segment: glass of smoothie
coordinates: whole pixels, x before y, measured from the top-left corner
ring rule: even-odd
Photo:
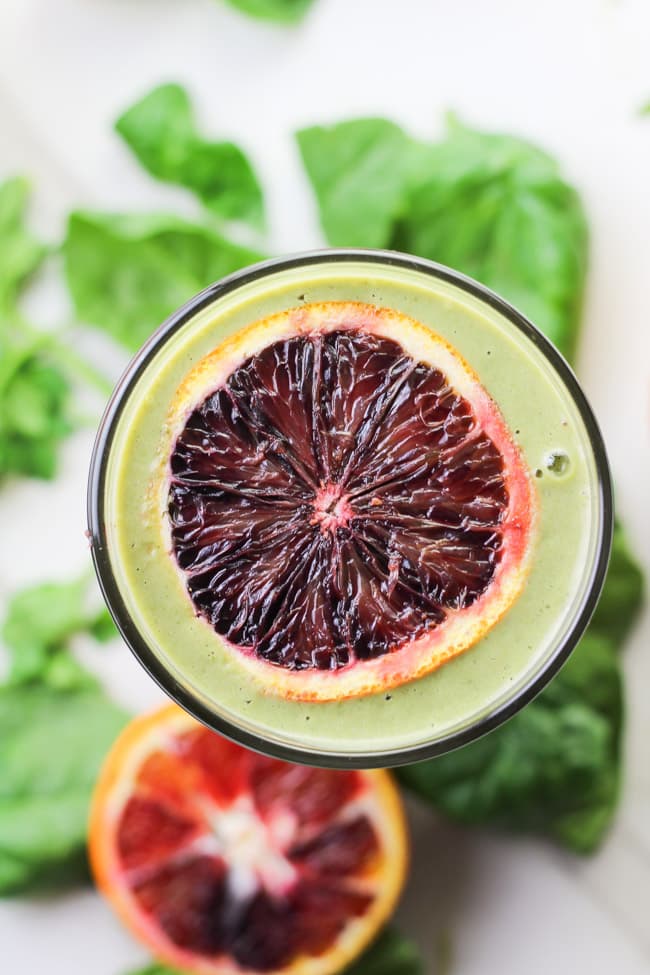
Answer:
[[[392,252],[333,250],[268,261],[238,272],[204,290],[164,323],[129,364],[107,408],[95,444],[89,483],[89,524],[94,562],[105,599],[128,646],[168,695],[210,727],[258,751],[297,762],[333,767],[391,766],[441,754],[490,731],[530,701],[560,668],[583,633],[600,594],[612,539],[612,494],[606,454],[595,418],[572,372],[548,340],[514,308],[476,282],[431,262]]]

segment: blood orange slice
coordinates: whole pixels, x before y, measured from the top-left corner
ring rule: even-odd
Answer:
[[[296,766],[252,753],[208,730],[174,705],[132,722],[115,744],[100,775],[91,811],[90,854],[96,881],[128,926],[165,962],[202,975],[231,975],[243,971],[327,975],[340,969],[364,949],[392,912],[403,883],[406,859],[406,834],[399,796],[385,771],[334,771]]]
[[[458,353],[424,326],[394,310],[361,304],[335,302],[302,306],[255,323],[221,345],[194,368],[178,392],[167,432],[162,506],[168,510],[169,545],[195,609],[267,689],[297,700],[331,700],[375,692],[422,676],[474,644],[508,610],[523,587],[533,536],[535,498],[528,470],[496,404]]]

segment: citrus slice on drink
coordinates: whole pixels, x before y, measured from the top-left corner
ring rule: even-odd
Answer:
[[[130,723],[110,752],[97,784],[90,819],[90,858],[96,882],[126,924],[163,962],[198,975],[235,975],[241,971],[330,975],[355,958],[375,936],[393,911],[404,880],[407,848],[403,810],[394,784],[386,771],[337,771],[296,766],[251,752],[207,729],[174,704]]]
[[[178,391],[163,438],[160,509],[166,511],[167,544],[196,613],[216,632],[238,661],[269,691],[301,701],[335,700],[378,692],[423,676],[476,643],[504,615],[522,590],[531,555],[536,500],[528,468],[496,404],[455,349],[420,323],[396,311],[360,303],[332,302],[304,306],[263,319],[234,335],[194,366]]]

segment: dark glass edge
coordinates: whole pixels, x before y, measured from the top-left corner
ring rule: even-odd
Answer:
[[[505,300],[471,278],[435,262],[394,251],[378,251],[358,249],[323,249],[263,261],[234,273],[203,290],[168,318],[132,358],[115,387],[99,426],[92,453],[88,480],[87,515],[93,564],[104,599],[122,637],[138,661],[166,694],[203,724],[250,749],[288,761],[326,768],[357,768],[396,767],[439,756],[474,741],[501,725],[534,699],[557,674],[581,638],[597,605],[607,572],[613,533],[613,488],[607,455],[599,425],[571,367],[548,339],[525,316]],[[151,650],[130,617],[114,577],[107,548],[104,503],[104,488],[110,448],[120,416],[129,396],[146,367],[165,341],[207,305],[240,287],[270,273],[327,262],[351,262],[356,261],[391,265],[417,271],[451,283],[496,309],[530,339],[548,359],[568,389],[586,428],[593,450],[599,484],[601,517],[595,562],[574,626],[541,671],[511,699],[468,727],[432,742],[383,753],[350,755],[295,747],[261,738],[215,714],[171,676]]]

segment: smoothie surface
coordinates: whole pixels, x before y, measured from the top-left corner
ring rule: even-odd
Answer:
[[[149,361],[123,410],[113,440],[106,474],[105,513],[110,562],[122,597],[137,628],[175,682],[222,719],[255,736],[310,753],[374,756],[424,745],[474,724],[517,695],[541,670],[563,640],[587,592],[598,545],[601,502],[596,466],[585,426],[572,397],[539,348],[498,310],[456,285],[418,270],[361,261],[317,264],[272,272],[215,300],[180,327]],[[209,625],[196,616],[160,527],[165,515],[150,499],[157,496],[160,434],[176,391],[195,363],[231,334],[257,320],[303,302],[354,301],[397,309],[435,331],[459,351],[498,405],[532,473],[538,496],[538,524],[532,566],[522,595],[492,631],[477,644],[430,675],[384,693],[342,701],[307,704],[267,694],[239,665]]]

